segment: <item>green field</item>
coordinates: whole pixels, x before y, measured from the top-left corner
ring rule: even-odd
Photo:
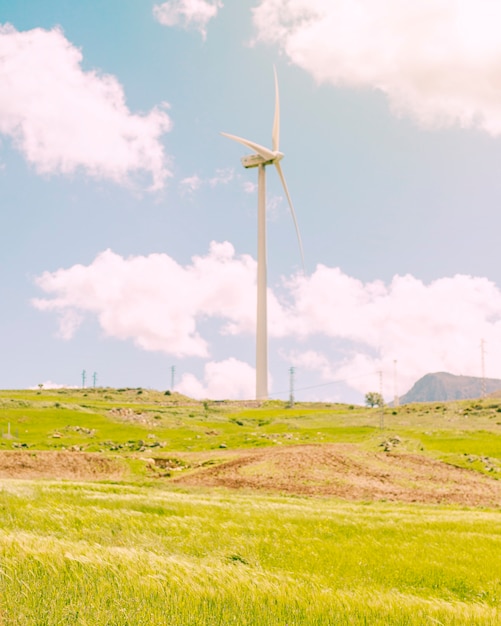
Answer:
[[[468,469],[496,481],[501,474],[501,404],[496,400],[410,406],[385,410],[383,431],[380,410],[340,405],[300,404],[290,408],[279,402],[268,402],[258,407],[235,403],[195,402],[180,396],[151,391],[102,389],[82,391],[0,392],[0,452],[22,453],[33,460],[40,451],[94,452],[124,467],[123,478],[92,481],[0,478],[0,625],[104,624],[117,625],[213,625],[448,624],[501,624],[501,516],[500,509],[443,504],[343,500],[329,497],[303,497],[296,494],[181,486],[172,482],[169,472],[157,475],[148,470],[150,457],[170,459],[202,456],[211,463],[222,463],[221,451],[237,455],[241,451],[307,444],[347,443],[362,451],[381,451],[381,444],[398,435],[400,450]],[[194,471],[188,462],[176,475]]]
[[[232,402],[199,402],[177,395],[139,389],[91,389],[87,390],[29,391],[0,391],[0,430],[5,436],[9,430],[14,439],[0,438],[0,449],[10,449],[14,446],[42,450],[55,450],[78,446],[87,451],[109,451],[121,453],[134,448],[134,444],[144,442],[149,446],[154,440],[170,451],[191,451],[217,449],[222,443],[231,449],[272,445],[285,434],[290,436],[281,443],[307,443],[352,442],[367,446],[379,446],[382,438],[397,433],[405,440],[408,447],[424,452],[448,456],[452,462],[467,454],[490,457],[501,461],[501,400],[493,399],[403,406],[396,409],[385,408],[383,419],[384,430],[380,431],[382,413],[377,409],[336,404],[297,404],[291,409],[282,401],[268,401],[255,408]]]

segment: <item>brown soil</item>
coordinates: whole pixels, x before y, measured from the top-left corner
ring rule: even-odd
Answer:
[[[56,479],[83,480],[117,479],[122,478],[124,473],[122,465],[97,453],[70,452],[64,451],[0,451],[0,478],[10,478],[33,479],[43,478]]]
[[[352,444],[325,444],[317,445],[291,446],[242,451],[217,465],[202,467],[193,472],[177,476],[172,481],[188,485],[217,486],[235,489],[262,490],[310,496],[332,496],[350,500],[381,500],[407,502],[442,503],[495,507],[501,506],[501,481],[489,477],[467,469],[458,468],[420,455],[407,453],[379,453],[366,451]]]
[[[367,451],[353,444],[321,444],[277,447],[235,451],[225,450],[194,454],[178,454],[176,463],[166,458],[150,459],[152,470],[177,469],[192,466],[190,471],[169,472],[172,477],[168,480],[177,484],[272,492],[310,496],[330,496],[350,500],[374,501],[378,500],[429,503],[446,503],[473,506],[501,507],[501,481],[468,469],[458,468],[421,455],[394,451],[388,453]],[[125,478],[124,464],[97,453],[61,451],[21,451],[0,451],[0,478],[92,480]],[[206,464],[215,460],[218,464]]]

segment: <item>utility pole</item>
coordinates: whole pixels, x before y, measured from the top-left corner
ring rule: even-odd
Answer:
[[[97,373],[95,371],[93,374],[93,388],[97,387],[96,386],[97,377]]]
[[[481,396],[483,400],[486,396],[486,389],[485,366],[485,341],[482,337],[480,346],[481,348],[481,374],[482,378],[481,385]]]
[[[174,390],[175,380],[175,375],[176,367],[173,365],[171,368],[171,383],[170,390],[172,391]]]
[[[290,384],[289,403],[289,407],[293,407],[295,402],[294,395],[294,384],[295,368],[291,367],[289,371],[290,377]]]
[[[86,372],[85,368],[82,372],[82,388],[85,388],[86,384]]]

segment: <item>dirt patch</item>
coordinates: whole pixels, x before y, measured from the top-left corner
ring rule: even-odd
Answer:
[[[244,451],[219,450],[215,453],[179,454],[174,467],[172,460],[161,457],[149,459],[153,465],[161,470],[157,476],[170,476],[169,481],[179,484],[284,493],[308,496],[332,496],[349,500],[417,502],[424,503],[446,503],[470,506],[501,507],[501,481],[467,469],[458,468],[421,455],[402,452],[374,452],[365,450],[354,444],[323,444],[263,448]],[[117,480],[125,477],[125,466],[118,461],[97,453],[58,451],[0,451],[0,478],[91,480],[113,479]],[[186,473],[185,467],[193,468]],[[174,469],[179,470],[174,477]]]
[[[192,485],[219,486],[235,489],[264,490],[301,495],[332,496],[352,500],[382,500],[408,502],[460,504],[470,506],[501,507],[501,482],[470,470],[455,467],[420,455],[407,453],[381,453],[366,451],[353,444],[323,444],[241,451],[219,464],[201,468],[188,474],[175,477],[174,482]]]
[[[0,451],[0,478],[11,478],[34,479],[42,478],[51,479],[86,480],[117,479],[123,478],[124,468],[120,463],[97,453],[70,452],[64,451]]]

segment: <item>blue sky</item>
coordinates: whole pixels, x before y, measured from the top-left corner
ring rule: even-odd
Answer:
[[[400,3],[395,0],[363,0],[356,5],[340,0],[258,0],[238,2],[198,0],[85,2],[0,0],[0,352],[0,386],[12,389],[44,384],[80,385],[82,369],[100,385],[169,388],[174,365],[176,388],[191,396],[219,398],[253,397],[257,205],[255,170],[244,170],[239,163],[246,150],[218,134],[224,130],[269,146],[274,108],[273,66],[277,68],[281,100],[281,149],[285,154],[283,168],[296,211],[304,247],[306,270],[304,276],[292,220],[276,174],[268,171],[268,239],[270,396],[288,398],[290,366],[295,368],[296,398],[362,402],[364,392],[380,388],[378,371],[382,371],[386,398],[405,393],[415,380],[432,370],[481,376],[481,339],[485,340],[485,375],[501,378],[501,272],[499,244],[501,213],[501,47],[495,27],[501,11],[492,0]]]

